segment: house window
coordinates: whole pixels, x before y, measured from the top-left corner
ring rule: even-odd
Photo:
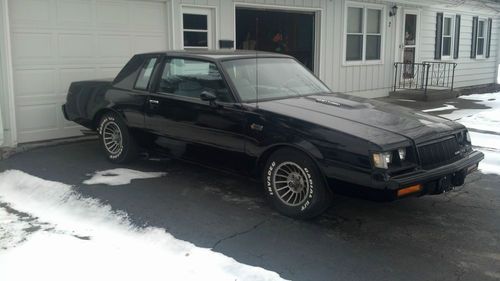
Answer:
[[[486,20],[482,19],[481,18],[478,22],[478,27],[476,43],[477,49],[476,48],[476,53],[477,57],[484,57],[485,51],[486,33],[487,25]]]
[[[183,13],[183,36],[184,48],[205,49],[209,48],[209,41],[208,15],[204,14],[199,14]]]
[[[444,16],[443,18],[443,22],[442,43],[442,58],[450,58],[451,56],[452,47],[453,43],[453,17],[451,16]]]
[[[345,61],[348,63],[381,62],[383,35],[383,6],[367,5],[348,4],[346,7],[345,34]]]

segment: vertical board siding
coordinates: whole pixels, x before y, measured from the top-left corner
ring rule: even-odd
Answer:
[[[461,87],[492,83],[496,83],[496,72],[497,64],[496,59],[498,35],[498,26],[499,22],[497,18],[492,19],[492,26],[490,54],[490,58],[470,58],[472,35],[472,23],[474,15],[487,20],[488,15],[475,14],[460,11],[446,10],[446,14],[461,14],[459,59],[441,60],[457,63],[455,74],[455,87]],[[422,61],[434,61],[435,20],[437,12],[442,12],[444,10],[428,8],[423,8],[421,14],[422,20],[420,38],[420,57]]]
[[[384,2],[376,1],[358,1],[368,3],[383,4],[385,8],[385,25],[383,28],[385,33],[384,37],[383,60],[382,64],[351,65],[347,66],[343,65],[344,55],[344,17],[345,1],[338,0],[333,2],[333,19],[330,19],[327,27],[334,43],[326,48],[328,52],[333,54],[332,66],[333,70],[325,75],[331,76],[329,86],[335,91],[355,94],[361,92],[363,96],[371,97],[379,95],[380,90],[385,91],[387,95],[392,84],[392,72],[394,53],[394,38],[395,26],[394,22],[390,24],[388,23],[393,20],[388,17],[388,12],[391,5]]]
[[[368,97],[387,95],[392,86],[394,75],[394,64],[396,60],[398,23],[395,18],[388,15],[390,8],[395,4],[378,0],[361,0],[356,2],[382,4],[385,8],[385,28],[383,55],[384,59],[383,64],[343,66],[344,22],[344,10],[346,0],[172,0],[174,9],[172,13],[173,23],[174,43],[170,46],[176,49],[181,49],[181,39],[182,33],[180,26],[182,5],[196,5],[213,7],[216,11],[216,15],[214,19],[216,23],[215,38],[217,44],[220,39],[234,40],[235,34],[235,5],[244,4],[255,4],[278,9],[291,7],[298,8],[318,9],[320,13],[319,27],[321,36],[317,38],[320,50],[319,67],[319,77],[334,91],[362,95]],[[420,10],[419,26],[418,61],[434,61],[436,30],[436,13],[441,12],[448,14],[461,14],[459,59],[450,60],[459,63],[456,70],[455,83],[456,87],[475,85],[495,82],[498,29],[499,19],[494,17],[494,13],[478,15],[483,18],[493,18],[493,27],[491,35],[491,42],[490,57],[482,59],[470,59],[472,22],[472,17],[477,15],[470,12],[472,10],[458,7],[459,11],[428,7],[419,7],[417,2],[412,5],[398,3],[399,8],[398,15],[405,7]]]

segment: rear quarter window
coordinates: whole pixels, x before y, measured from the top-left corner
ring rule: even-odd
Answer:
[[[146,59],[140,71],[134,86],[134,88],[141,90],[147,90],[150,83],[151,77],[154,69],[159,58],[155,57],[151,57]]]

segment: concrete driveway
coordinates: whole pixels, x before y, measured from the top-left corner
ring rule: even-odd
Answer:
[[[262,267],[279,273],[284,279],[299,280],[500,280],[500,275],[500,176],[475,173],[467,179],[466,185],[452,192],[442,195],[413,198],[387,203],[372,202],[359,199],[337,196],[327,213],[312,221],[298,221],[278,215],[267,204],[259,184],[243,178],[172,160],[159,162],[142,160],[127,166],[117,166],[106,161],[96,140],[42,148],[20,153],[0,162],[0,170],[17,169],[42,178],[75,185],[83,195],[99,199],[116,209],[125,211],[133,223],[139,226],[153,226],[164,228],[177,238],[191,242],[200,247],[212,248],[243,263]],[[122,167],[144,171],[167,171],[166,177],[133,181],[128,185],[117,186],[97,185],[89,186],[81,184],[93,171]]]

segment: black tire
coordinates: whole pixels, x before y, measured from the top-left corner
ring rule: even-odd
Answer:
[[[274,152],[268,160],[263,172],[264,184],[268,198],[276,210],[287,216],[299,219],[311,219],[323,213],[330,205],[332,195],[326,183],[325,179],[312,159],[304,153],[298,150],[290,148],[283,148]],[[284,177],[287,170],[289,171],[288,176]]]
[[[114,163],[127,163],[136,159],[139,156],[137,144],[125,123],[119,115],[110,112],[103,115],[99,123],[98,132],[100,136],[100,142],[108,160]],[[110,144],[110,140],[116,142],[116,147]],[[109,140],[111,136],[113,139]],[[113,133],[113,136],[109,135]]]

